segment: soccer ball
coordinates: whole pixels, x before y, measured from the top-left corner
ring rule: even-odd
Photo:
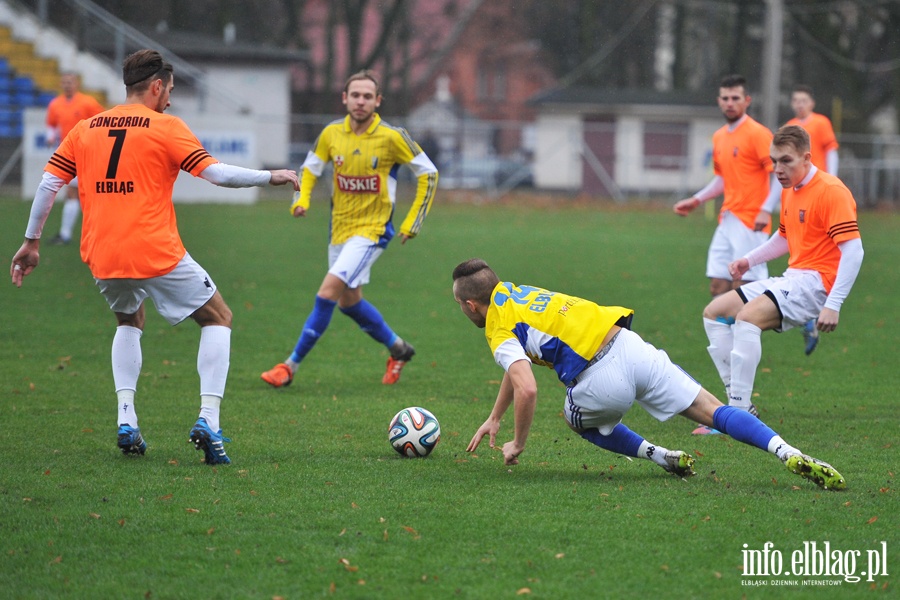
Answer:
[[[427,410],[420,407],[408,407],[398,412],[390,422],[388,438],[394,449],[401,455],[412,458],[429,456],[440,439],[440,426],[435,416]]]

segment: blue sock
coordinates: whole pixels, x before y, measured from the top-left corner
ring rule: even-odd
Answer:
[[[314,307],[306,321],[302,332],[295,348],[291,355],[290,359],[297,363],[301,362],[305,356],[312,348],[324,333],[330,323],[336,303],[335,301],[330,300],[316,296]]]
[[[579,435],[588,441],[606,450],[627,456],[638,457],[638,451],[641,445],[645,441],[642,437],[620,423],[613,430],[610,434],[605,436],[601,434],[597,428],[593,428],[584,431]]]
[[[372,337],[372,338],[390,348],[398,336],[393,332],[384,320],[377,308],[366,300],[362,299],[361,301],[354,305],[344,308],[340,308],[341,312],[353,319],[359,325],[361,329]]]
[[[754,446],[768,452],[768,443],[777,434],[770,427],[748,412],[732,406],[722,406],[715,410],[713,417],[713,425],[717,430],[730,436],[736,440]]]

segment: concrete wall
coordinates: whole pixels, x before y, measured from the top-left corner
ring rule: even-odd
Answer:
[[[533,166],[535,186],[539,188],[565,190],[580,190],[582,183],[582,167],[581,148],[584,136],[582,116],[576,115],[540,114],[536,120],[535,135],[535,148]]]

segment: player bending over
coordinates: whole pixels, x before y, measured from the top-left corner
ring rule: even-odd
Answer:
[[[514,439],[501,446],[506,465],[515,465],[525,448],[534,413],[538,388],[531,368],[532,362],[553,368],[568,390],[563,412],[570,427],[583,438],[604,449],[627,456],[652,460],[666,471],[679,476],[693,475],[694,458],[682,451],[668,449],[652,444],[620,422],[635,401],[661,422],[677,414],[731,435],[735,439],[774,454],[792,471],[828,490],[844,489],[845,480],[831,465],[800,452],[751,413],[723,404],[668,358],[665,352],[655,348],[629,329],[634,311],[623,307],[600,306],[590,301],[535,287],[502,282],[483,260],[473,259],[460,264],[453,270],[453,294],[463,313],[477,326],[483,329],[496,362],[506,371],[492,412],[470,441],[466,451],[473,452],[486,434],[493,449],[502,417],[511,404],[514,408]]]

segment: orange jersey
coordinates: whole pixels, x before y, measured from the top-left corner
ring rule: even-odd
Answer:
[[[789,188],[782,191],[782,208],[779,233],[788,240],[789,252],[788,268],[816,270],[820,273],[826,292],[830,292],[836,277],[841,254],[837,244],[860,237],[855,200],[849,190],[839,178],[819,170],[806,185],[797,190]]]
[[[48,106],[46,120],[48,126],[58,129],[60,133],[60,141],[65,138],[78,122],[102,112],[104,109],[96,99],[80,92],[76,92],[70,100],[64,95],[60,95],[53,99]]]
[[[185,250],[178,232],[172,197],[173,187],[180,169],[197,176],[208,166],[217,162],[205,149],[183,121],[176,117],[157,112],[141,104],[130,104],[119,106],[78,123],[50,159],[44,170],[68,182],[77,175],[80,201],[84,213],[80,255],[95,277],[100,279],[121,278],[146,279],[170,272],[184,256]]]
[[[721,211],[728,211],[735,215],[745,226],[752,230],[757,216],[769,193],[770,175],[773,169],[770,154],[770,147],[773,135],[766,127],[748,116],[733,131],[729,131],[729,125],[722,126],[713,136],[713,159],[714,173],[722,177],[724,185],[724,201]]]
[[[810,142],[811,162],[819,169],[825,171],[827,166],[826,157],[829,151],[837,149],[839,145],[830,120],[824,115],[817,113],[812,113],[804,121],[797,118],[790,119],[785,125],[796,125],[801,127],[809,134]]]

